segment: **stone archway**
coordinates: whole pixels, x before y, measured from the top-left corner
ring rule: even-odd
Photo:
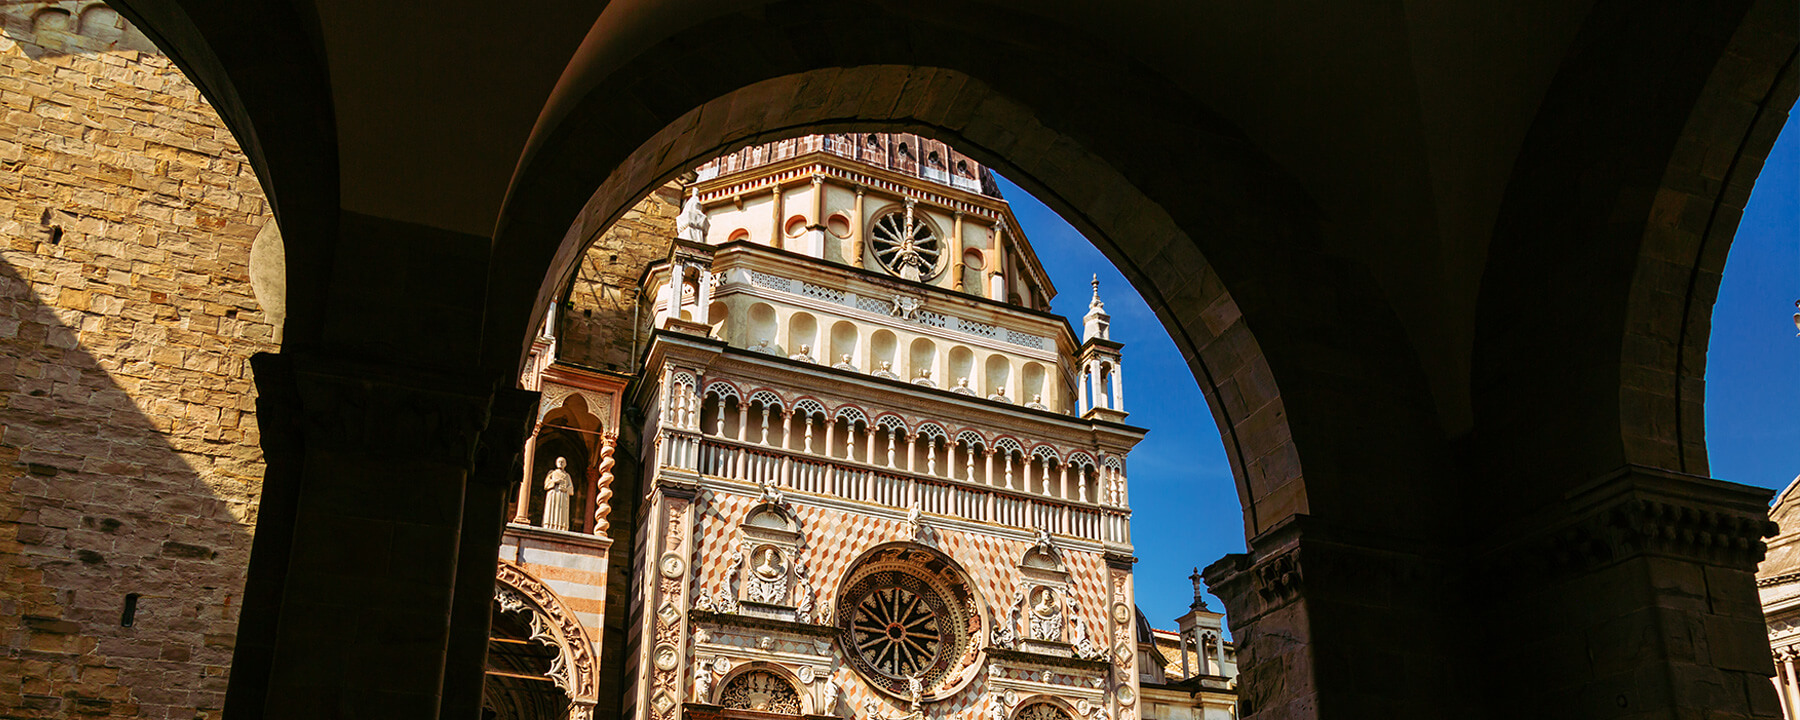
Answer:
[[[550,670],[550,678],[570,699],[570,720],[590,720],[598,697],[598,664],[594,651],[594,643],[573,613],[569,611],[557,594],[541,581],[514,563],[500,560],[496,577],[494,600],[502,610],[531,613],[533,638],[543,640],[558,649]]]

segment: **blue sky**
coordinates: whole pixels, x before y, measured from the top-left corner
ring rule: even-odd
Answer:
[[[1071,318],[1078,332],[1089,299],[1089,277],[1098,272],[1102,296],[1112,317],[1112,338],[1124,343],[1125,395],[1130,423],[1152,430],[1132,453],[1129,460],[1138,603],[1155,627],[1172,628],[1193,597],[1189,574],[1228,553],[1243,551],[1242,521],[1234,484],[1213,419],[1191,373],[1158,320],[1120,274],[1078,231],[1020,188],[1002,178],[1001,189],[1059,292],[1053,310]],[[1759,178],[1731,250],[1714,316],[1707,372],[1707,424],[1712,475],[1722,480],[1780,489],[1800,473],[1800,339],[1791,320],[1800,291],[1800,137],[1800,133],[1784,132]],[[1224,609],[1210,594],[1207,600],[1215,611]]]

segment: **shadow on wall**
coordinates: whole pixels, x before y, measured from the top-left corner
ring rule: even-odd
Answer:
[[[105,3],[89,0],[78,2],[13,2],[0,17],[0,32],[20,42],[27,56],[34,60],[54,55],[127,50],[158,52],[152,42]]]
[[[222,707],[263,472],[247,360],[255,352],[275,349],[273,319],[254,299],[249,274],[252,238],[269,217],[256,180],[219,119],[173,65],[110,9],[96,2],[0,2],[0,62],[8,79],[8,121],[0,126],[0,494],[0,718],[81,716],[218,718]]]
[[[148,715],[158,704],[209,718],[221,706],[237,622],[236,596],[241,593],[249,554],[257,480],[245,469],[214,468],[209,483],[192,461],[205,459],[178,450],[104,365],[76,342],[77,332],[57,318],[70,312],[45,304],[10,263],[0,262],[0,439],[0,567],[6,571],[0,590],[0,628],[10,628],[0,666],[0,702],[28,715]],[[154,382],[137,383],[140,397],[162,395],[174,403],[182,388],[153,392]],[[237,461],[254,466],[259,459],[248,444]]]

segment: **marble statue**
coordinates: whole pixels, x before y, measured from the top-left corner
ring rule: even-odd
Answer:
[[[932,378],[932,373],[931,369],[927,368],[920,371],[918,377],[913,380],[913,384],[920,385],[933,388],[937,387],[935,382]]]
[[[840,357],[840,362],[832,366],[835,369],[855,371],[856,367],[851,363],[852,356],[849,354],[842,354]]]
[[[990,400],[1007,403],[1011,404],[1011,400],[1007,397],[1005,387],[998,387],[995,392],[986,399]]]
[[[959,379],[957,384],[951,391],[965,395],[975,395],[975,393],[968,385],[969,380],[966,376]]]
[[[812,363],[817,363],[816,359],[811,355],[812,349],[809,344],[802,344],[796,353],[790,355],[790,359]]]
[[[702,662],[698,667],[694,679],[694,691],[692,701],[698,703],[710,703],[713,674],[709,663]]]
[[[545,477],[545,499],[541,526],[548,529],[568,531],[570,512],[570,502],[574,489],[573,477],[566,471],[567,461],[565,457],[557,457],[554,468]]]
[[[821,700],[821,714],[835,716],[839,695],[841,691],[841,687],[834,678],[828,678],[823,682]]]
[[[892,370],[892,362],[885,360],[881,362],[880,367],[873,375],[887,379],[899,379],[897,375]]]

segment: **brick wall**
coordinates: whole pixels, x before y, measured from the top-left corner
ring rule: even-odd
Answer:
[[[623,217],[598,235],[583,256],[561,316],[557,355],[564,361],[606,370],[631,372],[634,368],[634,338],[625,328],[647,329],[650,316],[638,317],[639,275],[648,264],[667,257],[680,209],[680,189],[672,184],[661,187],[626,212]]]
[[[0,2],[0,115],[0,415],[0,717],[136,716],[158,718],[217,718],[222,703],[262,472],[247,357],[274,347],[275,330],[254,299],[248,270],[251,242],[268,217],[259,186],[225,126],[180,72],[105,6],[92,2]],[[139,595],[130,627],[121,626],[126,597]]]

